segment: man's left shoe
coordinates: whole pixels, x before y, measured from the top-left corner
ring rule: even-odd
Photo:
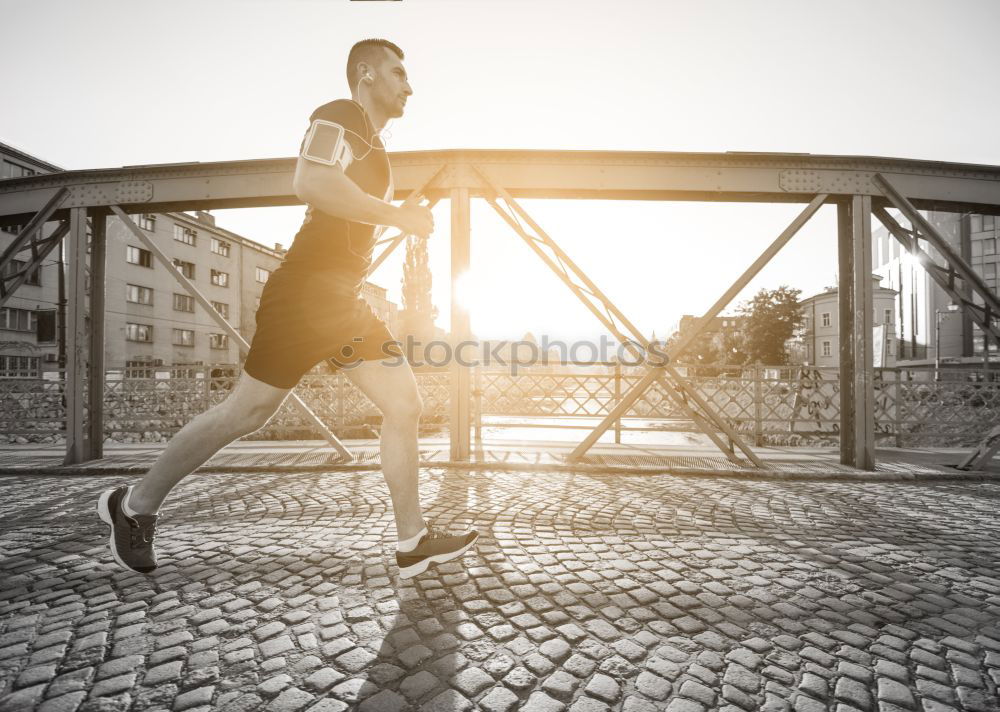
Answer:
[[[140,514],[133,517],[126,514],[121,506],[128,488],[124,485],[103,492],[98,500],[97,509],[99,516],[110,528],[110,548],[115,561],[123,567],[142,573],[148,573],[157,568],[157,559],[154,547],[155,526],[158,516]]]
[[[415,548],[410,551],[396,553],[396,559],[401,578],[405,579],[410,578],[426,571],[431,564],[443,563],[459,557],[465,553],[478,539],[478,532],[471,531],[458,535],[450,535],[428,527],[428,531],[420,540]]]

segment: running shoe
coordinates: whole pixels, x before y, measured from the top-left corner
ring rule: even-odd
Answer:
[[[405,579],[410,578],[426,571],[431,564],[443,563],[460,557],[476,542],[479,532],[471,531],[458,535],[450,535],[428,527],[427,533],[422,537],[415,548],[410,551],[396,553],[396,559],[401,578]]]
[[[131,517],[122,510],[122,502],[128,489],[125,485],[102,492],[97,505],[98,516],[110,527],[110,549],[115,560],[122,566],[141,573],[147,573],[157,568],[157,561],[153,543],[158,516],[141,514]]]

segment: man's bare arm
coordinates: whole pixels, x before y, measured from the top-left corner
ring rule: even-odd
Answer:
[[[421,206],[398,207],[367,194],[336,165],[323,165],[298,157],[292,188],[300,200],[323,212],[349,221],[377,225],[395,226],[405,233],[426,237],[433,231],[433,221],[428,208]]]

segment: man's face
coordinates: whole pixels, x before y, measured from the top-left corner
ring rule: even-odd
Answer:
[[[385,55],[380,66],[376,70],[375,80],[371,86],[373,98],[382,106],[387,117],[397,118],[403,115],[406,100],[413,92],[408,80],[406,71],[398,57],[390,49],[382,48]]]

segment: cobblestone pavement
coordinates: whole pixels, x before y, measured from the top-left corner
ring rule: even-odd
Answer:
[[[94,506],[97,494],[120,478],[0,477],[0,710],[102,710],[463,710],[552,712],[748,710],[996,711],[1000,674],[1000,485],[987,483],[924,484],[749,481],[676,477],[484,472],[431,468],[422,472],[425,506],[436,524],[449,529],[473,524],[483,534],[476,553],[403,583],[392,562],[393,529],[386,488],[379,472],[199,475],[184,480],[164,509],[159,535],[162,568],[147,577],[113,566]]]

